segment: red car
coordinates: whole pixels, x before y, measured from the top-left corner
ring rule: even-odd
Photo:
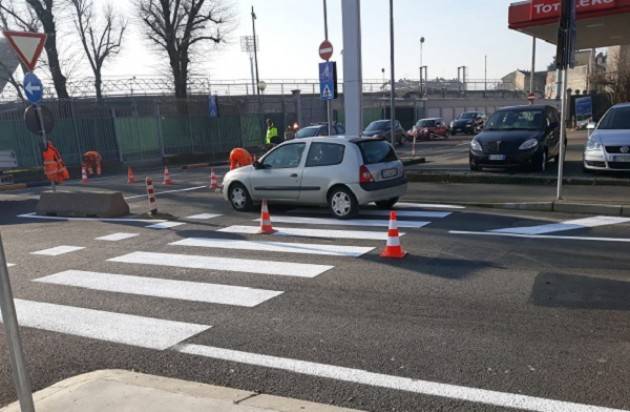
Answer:
[[[415,137],[418,140],[447,139],[449,135],[449,129],[445,122],[440,118],[427,118],[418,120],[415,126],[408,133],[411,138]]]

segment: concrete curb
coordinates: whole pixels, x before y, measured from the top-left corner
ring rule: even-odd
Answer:
[[[115,412],[123,410],[148,410],[152,412],[168,412],[175,410],[190,412],[220,411],[231,412],[356,412],[359,411],[246,391],[121,370],[102,370],[76,376],[57,383],[34,394],[34,399],[38,412]],[[20,412],[19,404],[16,402],[1,409],[0,412]]]
[[[462,172],[458,173],[448,172],[441,173],[428,171],[407,171],[407,176],[410,182],[427,182],[450,183],[507,184],[530,185],[554,185],[558,182],[555,176],[532,176],[516,175],[494,174],[478,174],[470,172]],[[570,185],[603,186],[630,186],[630,179],[617,179],[597,177],[590,178],[578,177],[565,177],[563,180],[564,184]]]
[[[460,202],[449,200],[442,201],[431,201],[431,203],[453,204],[468,207],[513,210],[536,211],[583,214],[592,214],[612,216],[630,216],[630,204],[626,205],[598,204],[569,202],[565,201],[531,202],[515,202],[493,203],[467,202]],[[421,199],[405,198],[405,202],[411,202],[426,203],[426,199]]]

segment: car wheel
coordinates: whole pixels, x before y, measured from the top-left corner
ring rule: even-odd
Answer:
[[[241,212],[251,211],[253,208],[253,203],[251,197],[248,192],[246,188],[240,183],[235,183],[230,186],[228,194],[229,201],[232,206],[234,210]]]
[[[330,193],[328,199],[329,209],[334,216],[340,219],[348,219],[354,217],[358,212],[358,203],[353,193],[347,188],[339,186],[333,189]]]
[[[375,204],[377,208],[386,210],[390,209],[398,202],[399,198],[397,197],[395,198],[380,201],[376,201]]]
[[[473,163],[469,163],[469,167],[471,171],[481,171],[481,169],[477,164]]]
[[[534,171],[539,172],[544,172],[546,171],[547,159],[547,152],[548,151],[544,150],[538,155],[537,155],[534,161]]]

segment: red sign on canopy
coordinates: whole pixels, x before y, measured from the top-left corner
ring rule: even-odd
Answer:
[[[4,31],[3,34],[16,53],[21,62],[31,71],[33,71],[40,57],[47,38],[46,34],[41,33],[19,32]]]
[[[561,0],[531,0],[531,20],[537,20],[558,17],[560,16],[561,8]],[[574,0],[576,3],[576,9],[577,13],[610,9],[616,7],[616,0]]]

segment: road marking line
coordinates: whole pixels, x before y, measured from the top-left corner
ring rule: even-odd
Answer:
[[[19,299],[14,299],[18,320],[20,326],[83,337],[93,339],[145,348],[160,350],[165,350],[193,336],[210,329],[211,326],[173,321],[76,307],[51,304]]]
[[[423,208],[446,209],[457,209],[459,210],[467,208],[465,206],[457,205],[440,204],[422,203],[397,202],[395,206],[397,208],[401,207],[410,208]]]
[[[41,216],[34,213],[22,214],[16,217],[22,218],[42,220],[65,221],[87,221],[94,222],[92,221],[113,222],[120,222],[143,223],[155,223],[166,222],[166,220],[152,219],[119,218],[88,218],[66,217],[45,216]]]
[[[212,257],[190,255],[144,252],[134,252],[126,255],[110,259],[108,261],[115,262],[141,264],[148,265],[211,270],[241,272],[258,274],[288,276],[308,278],[313,278],[335,267],[333,266],[271,261],[256,260],[232,258]]]
[[[139,236],[140,235],[136,233],[132,233],[118,232],[120,233],[115,233],[108,235],[100,237],[98,237],[94,240],[106,241],[115,242],[132,238]]]
[[[481,236],[504,237],[535,239],[571,240],[589,241],[612,242],[630,243],[630,238],[621,238],[599,237],[571,236],[549,235],[524,234],[514,233],[490,232],[464,231],[452,230],[448,232],[451,234],[472,235]]]
[[[396,208],[392,210],[397,212],[397,217],[428,218],[443,218],[447,217],[452,214],[449,212],[427,211],[421,211],[403,210]],[[359,215],[374,216],[390,216],[390,211],[386,210],[361,210]]]
[[[276,242],[257,240],[252,241],[229,239],[205,238],[188,238],[169,244],[176,246],[186,246],[212,248],[227,249],[233,249],[270,252],[307,254],[318,255],[324,255],[346,257],[358,257],[370,252],[375,248],[371,247],[360,247],[328,244],[316,244],[294,243]]]
[[[279,236],[288,236],[333,239],[375,240],[383,241],[387,240],[387,232],[340,230],[296,228],[273,227],[277,231],[272,235]],[[218,230],[218,232],[240,234],[257,234],[261,228],[254,226],[241,226],[235,225]],[[400,233],[400,236],[404,236],[406,233]]]
[[[85,249],[85,247],[71,246],[63,245],[48,249],[32,252],[31,253],[32,255],[53,256],[57,256]]]
[[[180,226],[186,224],[183,222],[170,222],[166,221],[168,222],[163,222],[147,226],[146,227],[146,228],[160,230],[172,228]]]
[[[208,220],[222,216],[221,214],[205,213],[201,213],[203,214],[198,214],[186,217],[186,219],[193,220]]]
[[[290,216],[272,216],[272,222],[298,224],[323,225],[343,226],[380,227],[389,227],[389,220],[383,220],[361,219],[344,220],[329,218],[294,217]],[[426,221],[402,221],[398,220],[398,227],[411,228],[421,228],[431,223]],[[255,219],[255,221],[259,221],[261,219]]]
[[[248,307],[254,307],[283,293],[282,291],[276,291],[236,286],[155,278],[141,277],[116,274],[70,270],[33,280],[42,283],[77,287],[95,290],[164,298],[198,302]]]
[[[589,228],[630,222],[630,218],[626,218],[606,216],[596,216],[594,217],[572,220],[551,224],[540,225],[525,227],[505,228],[493,230],[493,232],[504,233],[529,234],[541,234],[572,230]]]
[[[176,352],[219,360],[286,371],[292,373],[328,379],[425,395],[496,406],[503,408],[512,408],[520,410],[547,412],[560,412],[564,411],[581,412],[624,412],[619,410],[523,395],[468,387],[389,375],[363,370],[299,360],[193,344],[179,344],[173,348]]]
[[[203,186],[199,186],[187,188],[170,190],[164,191],[156,191],[156,194],[159,195],[169,194],[183,192],[195,191],[198,190],[208,188],[208,184]],[[147,197],[146,193],[141,195],[137,195],[125,197],[125,200],[130,200],[142,198],[146,198]]]

